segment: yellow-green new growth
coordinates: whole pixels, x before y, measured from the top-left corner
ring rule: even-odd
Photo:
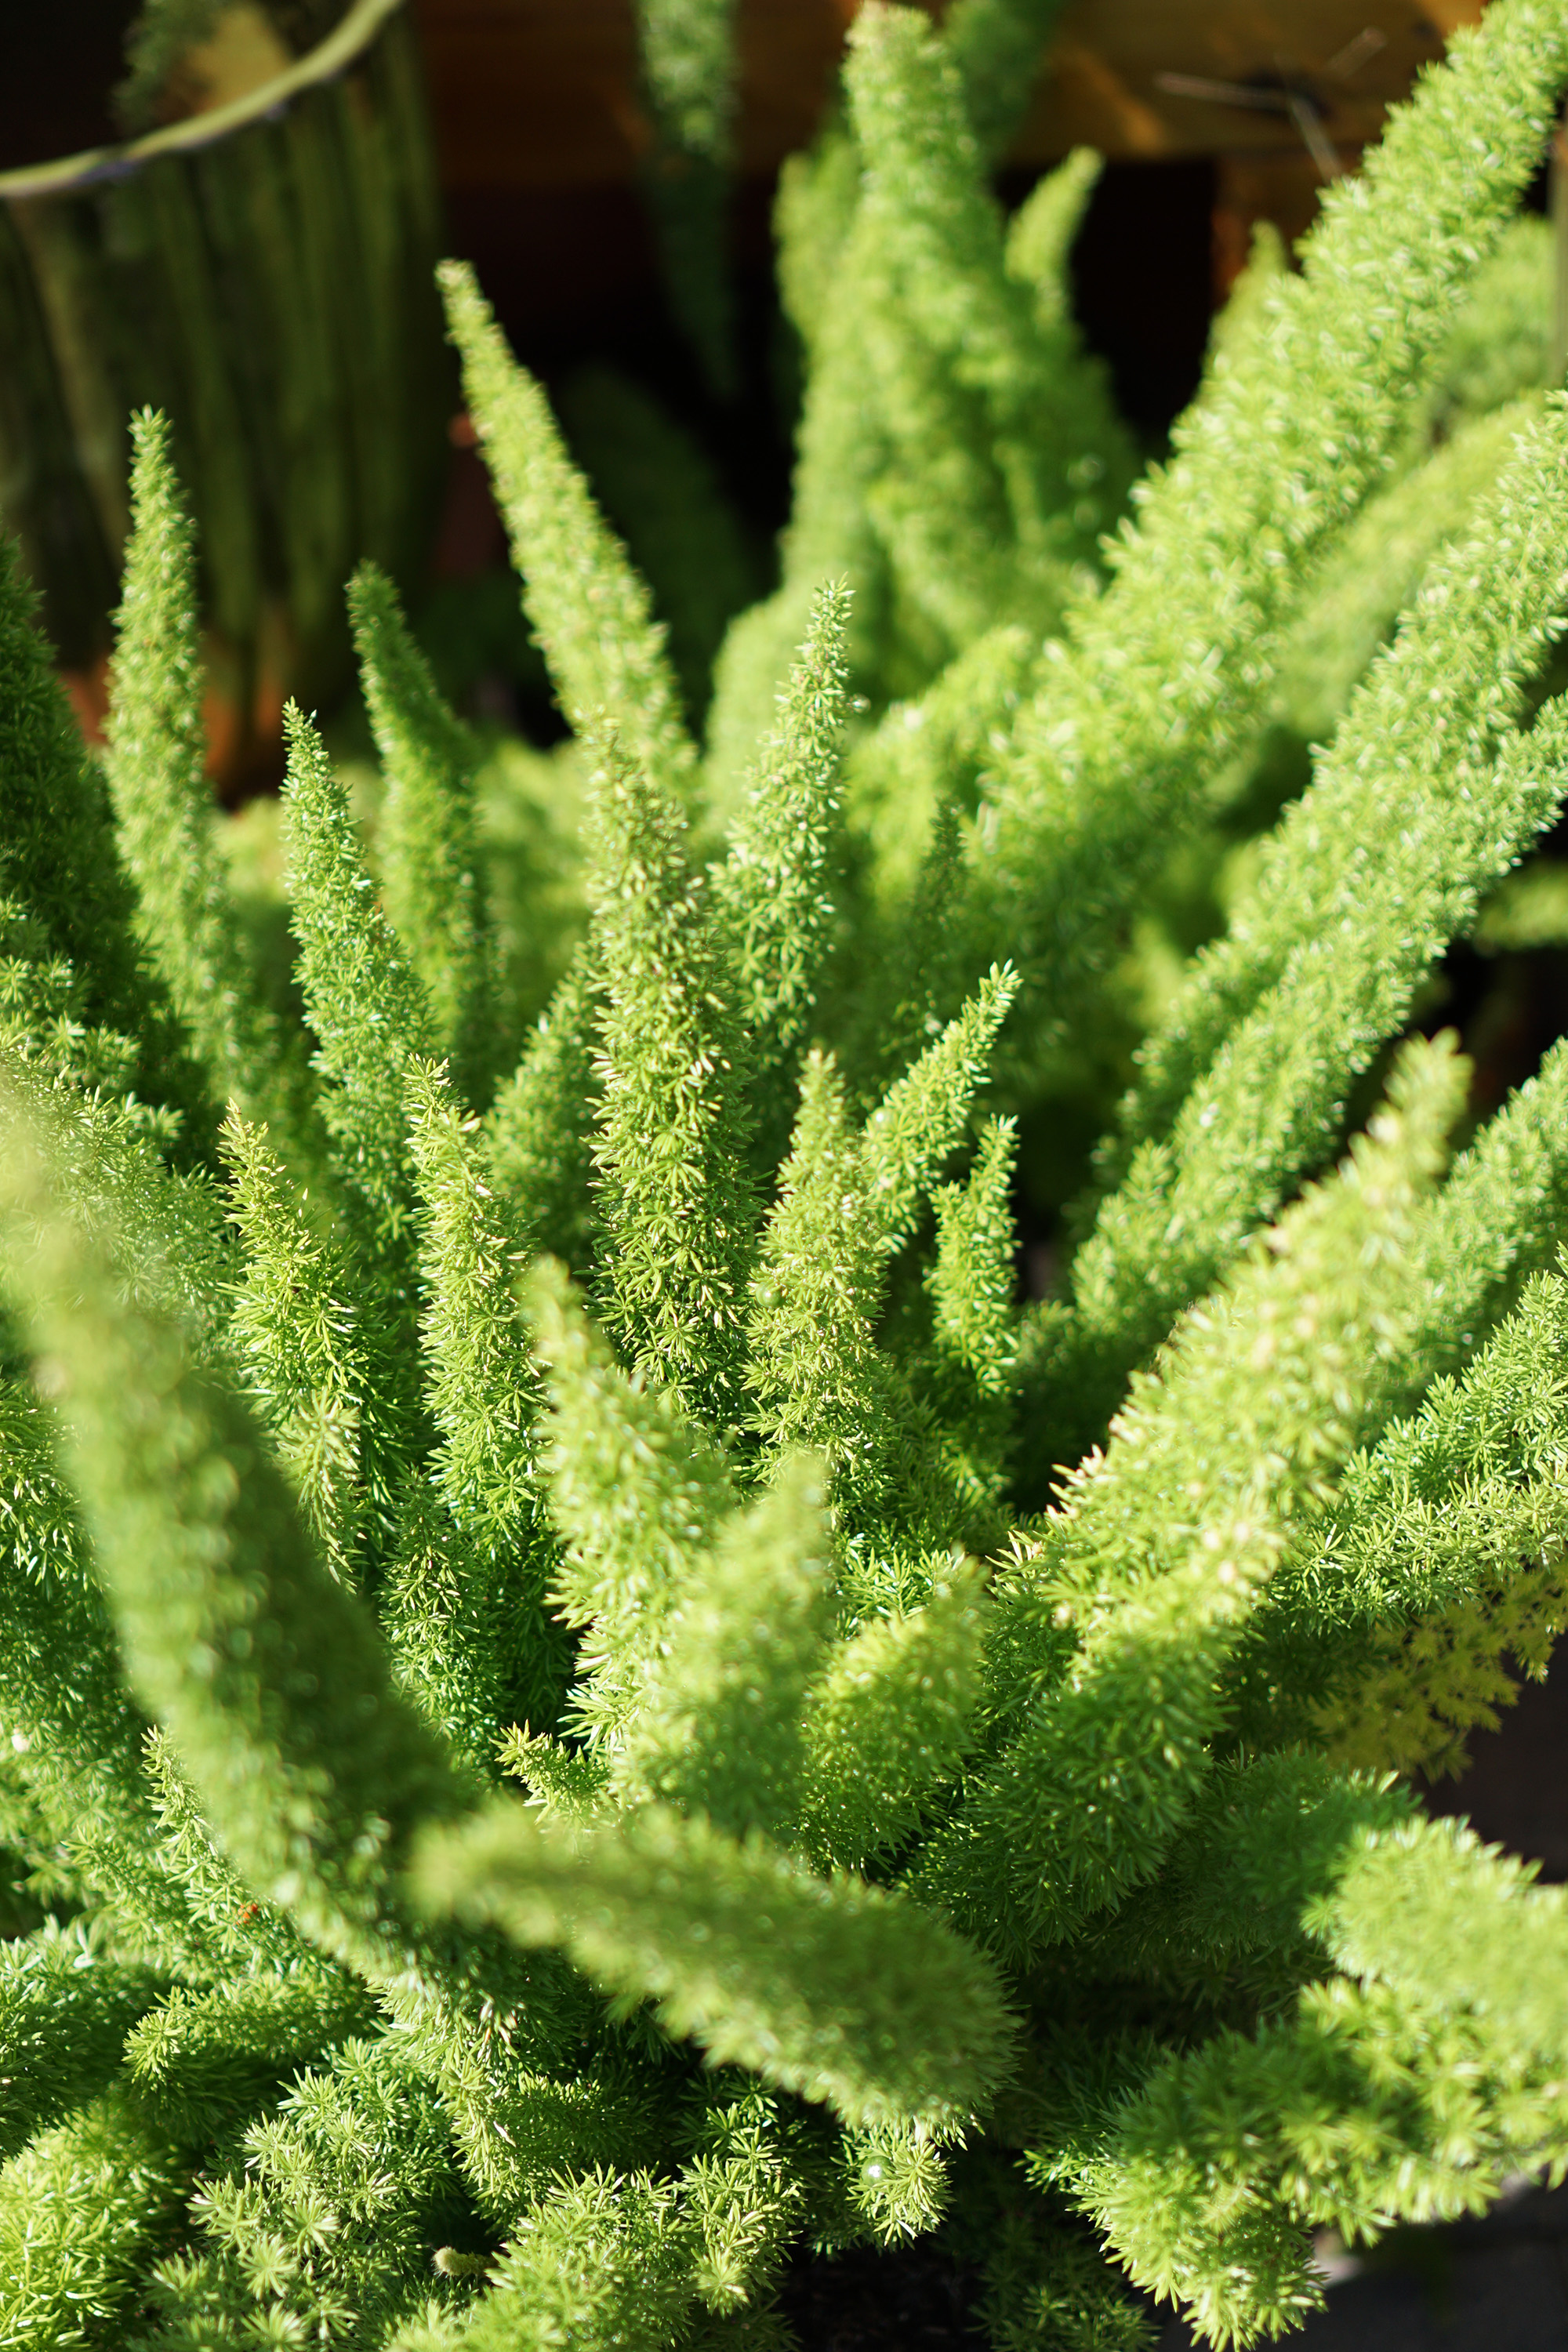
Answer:
[[[1514,459],[1476,518],[1475,533],[1437,558],[1394,645],[1379,656],[1305,797],[1287,813],[1226,936],[1199,956],[1165,1022],[1145,1047],[1140,1082],[1125,1108],[1126,1172],[1074,1263],[1072,1318],[1063,1328],[1057,1374],[1080,1399],[1072,1431],[1092,1432],[1094,1381],[1137,1360],[1331,1140],[1351,1086],[1407,1015],[1415,989],[1442,945],[1474,920],[1481,897],[1554,815],[1568,787],[1568,706],[1554,698],[1523,734],[1513,725],[1520,690],[1557,629],[1568,578],[1568,542],[1560,514],[1568,487],[1568,416],[1560,404],[1519,443]]]
[[[801,1801],[801,1703],[822,1654],[831,1618],[832,1555],[820,1465],[810,1454],[786,1454],[769,1490],[721,1528],[709,1556],[689,1563],[644,1674],[637,1717],[618,1751],[615,1785],[673,1801],[741,1837],[754,1830],[775,1835],[793,1831]]]
[[[595,1743],[618,1737],[634,1705],[643,1659],[657,1643],[689,1561],[707,1549],[736,1501],[729,1464],[709,1437],[684,1414],[674,1391],[628,1380],[583,1313],[561,1270],[546,1261],[534,1273],[527,1295],[553,1413],[547,1462],[552,1512],[566,1549],[552,1594],[567,1622],[589,1631],[578,1660],[583,1680],[572,1696],[575,1721]]]
[[[374,566],[363,565],[350,584],[349,601],[365,701],[387,784],[377,830],[384,909],[426,999],[437,1049],[455,1058],[470,1098],[481,1098],[489,1074],[483,1033],[486,944],[473,813],[473,776],[479,747],[439,697],[419,648],[409,635],[392,583]]]
[[[763,1228],[750,1305],[748,1379],[763,1431],[777,1448],[805,1444],[820,1451],[840,1498],[873,1509],[885,1490],[890,1382],[876,1345],[874,1324],[886,1269],[879,1234],[867,1202],[863,1148],[849,1118],[842,1084],[831,1061],[815,1053],[806,1061],[791,1150],[780,1171],[778,1193]]]
[[[358,1550],[368,1506],[388,1520],[398,1431],[380,1428],[364,1339],[350,1297],[349,1268],[341,1252],[311,1228],[270,1148],[266,1130],[252,1128],[232,1108],[221,1138],[232,1183],[229,1212],[245,1244],[245,1270],[234,1300],[232,1328],[240,1373],[272,1432],[311,1528],[338,1580],[352,1588],[362,1571]]]
[[[876,1619],[836,1648],[806,1699],[800,1828],[807,1849],[821,1864],[857,1869],[899,1846],[956,1774],[975,1738],[986,1617],[976,1563],[948,1563],[939,1571],[930,1601],[906,1614]]]
[[[933,1303],[936,1345],[945,1361],[970,1381],[978,1395],[991,1399],[1007,1393],[1014,1360],[1014,1243],[1009,1192],[1016,1154],[1016,1128],[1013,1120],[988,1121],[973,1169],[964,1184],[942,1184],[932,1194],[938,1234],[936,1255],[926,1280]]]
[[[521,1246],[490,1182],[487,1158],[437,1069],[416,1062],[407,1079],[410,1139],[420,1203],[420,1273],[426,1403],[440,1439],[429,1468],[429,1504],[411,1517],[395,1612],[406,1647],[416,1585],[434,1580],[450,1587],[450,1604],[433,1616],[428,1595],[417,1613],[418,1648],[407,1656],[423,1686],[467,1685],[475,1719],[461,1745],[483,1754],[476,1726],[486,1723],[489,1761],[499,1737],[510,1721],[550,1719],[558,1709],[567,1664],[560,1632],[546,1617],[543,1596],[554,1549],[544,1520],[535,1424],[541,1391],[514,1296]]]
[[[26,993],[42,988],[54,1027],[51,1060],[64,1060],[91,1083],[98,1076],[142,1089],[149,1104],[158,1104],[165,1135],[179,1133],[199,1153],[210,1141],[212,1111],[207,1087],[171,1021],[166,1002],[147,967],[135,931],[135,895],[125,874],[101,769],[88,754],[37,623],[37,598],[21,572],[18,550],[7,535],[0,543],[0,824],[3,835],[10,1010],[23,1011]],[[41,1050],[34,1013],[27,1050]]]
[[[580,1270],[586,1267],[594,1248],[591,1125],[595,1103],[594,1042],[597,1007],[588,961],[580,952],[527,1042],[515,1072],[500,1088],[485,1121],[496,1183],[532,1246]]]
[[[921,1194],[941,1171],[962,1139],[975,1090],[984,1076],[991,1052],[1017,991],[1017,978],[1009,967],[994,966],[962,1010],[905,1074],[892,1085],[867,1120],[863,1142],[868,1210],[881,1248],[889,1255],[910,1239]]]
[[[5,1072],[5,1275],[33,1349],[47,1358],[67,1425],[69,1458],[134,1690],[168,1727],[209,1813],[257,1893],[292,1906],[328,1946],[361,1951],[379,1936],[387,1899],[385,1873],[418,1817],[454,1810],[460,1785],[413,1713],[393,1694],[371,1619],[321,1566],[255,1419],[235,1392],[192,1364],[187,1334],[167,1312],[126,1297],[113,1233],[84,1224],[61,1188],[63,1155],[57,1116],[20,1066]],[[28,1224],[37,1235],[30,1249],[18,1244]]]
[[[1264,297],[1267,323],[1217,358],[1204,396],[1175,427],[1173,459],[1139,490],[1136,519],[1110,551],[1112,579],[1103,597],[1074,605],[1066,642],[1017,728],[996,796],[993,874],[1024,959],[1039,973],[1049,1007],[1065,1019],[1077,977],[1106,953],[1121,912],[1134,902],[1177,824],[1192,823],[1202,790],[1251,728],[1275,674],[1281,632],[1301,592],[1312,557],[1355,512],[1384,473],[1412,418],[1427,365],[1464,288],[1534,173],[1568,62],[1568,21],[1536,0],[1500,0],[1478,30],[1457,34],[1447,66],[1426,76],[1359,173],[1331,189],[1303,249],[1303,272],[1276,277]],[[1398,274],[1397,304],[1368,302],[1366,289]]]
[[[146,410],[132,419],[132,535],[128,544],[107,724],[107,773],[122,854],[139,898],[138,925],[152,960],[204,1066],[217,1106],[235,1100],[247,1117],[269,1121],[291,1145],[301,1072],[289,1067],[278,1025],[259,1001],[214,835],[202,703],[204,688],[196,601],[195,531],[173,469],[167,420]]]
[[[1141,2285],[1191,2308],[1211,2343],[1247,2343],[1292,2323],[1322,2302],[1308,2231],[1330,2225],[1349,2240],[1376,2237],[1393,2220],[1425,2221],[1482,2210],[1518,2161],[1560,2166],[1568,2155],[1568,2116],[1560,2079],[1561,2008],[1552,2004],[1561,1924],[1560,1889],[1530,1889],[1529,1874],[1447,1822],[1356,1821],[1354,1810],[1318,1853],[1318,1882],[1303,1916],[1349,1973],[1308,1989],[1295,2014],[1263,2025],[1255,2039],[1224,2032],[1194,2053],[1164,2060],[1137,2094],[1088,2126],[1080,2149],[1036,2159],[1040,2174],[1068,2187]],[[1324,2137],[1310,2120],[1331,2108],[1342,2117],[1342,2137]]]
[[[1310,2237],[1483,2207],[1511,2176],[1568,2166],[1559,1894],[1423,1813],[1389,1765],[1447,1766],[1568,1613],[1562,1233],[1568,1228],[1568,1046],[1559,1041],[1442,1175],[1467,1074],[1444,1044],[1399,1046],[1417,978],[1553,807],[1568,744],[1547,658],[1562,584],[1563,413],[1444,432],[1540,375],[1542,232],[1480,268],[1568,59],[1564,0],[1500,0],[1331,207],[1300,279],[1264,242],[1104,598],[1080,579],[1064,646],[1036,554],[1085,541],[1121,434],[1072,339],[1066,252],[1094,166],[1076,157],[1003,230],[981,156],[1037,0],[957,0],[943,20],[868,8],[855,36],[850,115],[788,179],[784,277],[809,374],[784,588],[734,633],[709,768],[728,791],[773,722],[729,831],[689,808],[694,769],[650,604],[466,277],[447,276],[472,392],[578,745],[469,755],[381,583],[354,596],[389,803],[381,902],[320,737],[290,719],[294,957],[263,804],[247,815],[241,980],[302,1071],[300,1171],[238,1117],[217,1165],[174,993],[220,955],[200,816],[188,538],[155,428],[145,427],[121,704],[151,712],[117,835],[11,569],[0,575],[0,1261],[11,1353],[0,1391],[0,2332],[31,2352],[139,2334],[150,2352],[305,2339],[357,2352],[678,2352],[776,2345],[787,2250],[891,2243],[949,2217],[994,2347],[1139,2344],[1130,2276],[1238,2352],[1311,2305]],[[1124,1184],[1054,1297],[1018,1313],[1015,1192],[1040,1273],[1042,1234],[1151,1015],[1158,1032],[1123,1130]],[[1269,846],[1255,837],[1306,778],[1299,669],[1322,645],[1331,752]],[[446,1075],[440,1052],[520,1035],[557,992],[482,1119],[491,1063]],[[1388,1050],[1394,1093],[1326,1181],[1353,1090]],[[1140,1358],[1105,1448],[1050,1473],[1063,1430],[1107,1420]],[[1340,595],[1362,566],[1367,595],[1287,638],[1303,599]],[[1347,709],[1349,680],[1414,592],[1415,607]],[[692,507],[673,582],[705,561],[707,497]],[[1478,1044],[1522,977],[1491,963]],[[581,862],[561,841],[597,757]],[[1487,499],[1473,545],[1454,538],[1461,489]]]
[[[467,265],[445,262],[438,272],[451,333],[462,358],[466,394],[507,520],[527,612],[542,647],[562,707],[574,724],[595,725],[601,712],[665,792],[689,793],[696,755],[680,714],[679,693],[646,590],[566,452],[542,389],[513,358]]]
[[[825,1881],[761,1838],[740,1843],[702,1821],[650,1806],[621,1826],[552,1831],[514,1803],[493,1808],[465,1831],[429,1838],[417,1862],[417,1885],[429,1909],[500,1921],[520,1943],[562,1943],[601,1982],[631,1996],[654,1999],[668,2029],[700,2042],[715,2064],[738,2064],[831,2109],[850,2124],[911,2119],[936,2126],[958,2122],[994,2086],[1005,2066],[1012,2032],[1002,1983],[985,1956],[907,1897],[846,1876]]]
[[[752,1068],[761,1077],[785,1065],[810,1019],[834,919],[833,866],[837,839],[839,759],[848,701],[845,644],[852,597],[846,583],[837,582],[818,591],[802,652],[779,702],[776,725],[759,750],[731,834],[728,859],[715,873],[715,891],[734,935],[732,949]]]
[[[924,1848],[917,1880],[928,1895],[1019,1956],[1060,1938],[1154,1873],[1202,1783],[1221,1709],[1215,1679],[1300,1517],[1324,1499],[1334,1471],[1385,1411],[1424,1306],[1415,1219],[1442,1170],[1467,1072],[1442,1045],[1406,1049],[1389,1103],[1333,1178],[1307,1194],[1254,1249],[1228,1283],[1183,1319],[1155,1373],[1139,1376],[1104,1454],[1093,1454],[1074,1475],[1061,1517],[1048,1531],[1036,1577],[1015,1582],[1005,1606],[1027,1626],[1040,1601],[1068,1653],[1052,1662],[1048,1633],[1039,1661],[1047,1676],[996,1760],[983,1767],[957,1815]]]
[[[1099,365],[1083,352],[1058,276],[1053,287],[1010,268],[1003,221],[966,117],[963,79],[947,45],[919,10],[874,5],[860,11],[851,34],[846,88],[853,138],[831,131],[808,166],[796,162],[780,192],[783,289],[811,352],[780,590],[734,623],[720,663],[710,734],[710,771],[727,790],[763,732],[820,582],[847,573],[857,598],[847,647],[854,683],[878,704],[913,694],[985,629],[1016,619],[1037,637],[1060,616],[1078,565],[1097,569],[1097,538],[1120,510],[1133,462]],[[1068,167],[1063,210],[1088,193],[1077,165]],[[981,8],[991,23],[1028,10]],[[818,299],[825,275],[838,289],[833,303]],[[969,22],[983,49],[989,37],[971,11]]]
[[[292,705],[284,719],[289,758],[284,808],[291,923],[299,944],[299,975],[307,1013],[318,1041],[315,1064],[324,1079],[321,1117],[339,1150],[339,1176],[356,1201],[363,1244],[395,1280],[405,1265],[411,1239],[412,1192],[404,1105],[405,1076],[411,1055],[433,1057],[436,1043],[427,999],[374,894],[344,791],[314,724]]]
[[[605,1244],[602,1285],[605,1312],[632,1362],[647,1378],[674,1384],[688,1407],[724,1426],[738,1418],[745,1287],[753,1245],[755,1200],[743,1152],[749,1120],[745,1089],[749,1074],[737,980],[702,877],[690,872],[682,812],[664,788],[606,734],[590,793],[592,948],[604,992],[598,1066],[603,1108],[595,1149]]]
[[[1439,1771],[1463,1763],[1465,1734],[1479,1725],[1492,1727],[1515,1690],[1505,1664],[1544,1674],[1554,1636],[1568,1617],[1568,1520],[1560,1499],[1568,1432],[1563,1361],[1568,1288],[1559,1275],[1539,1275],[1527,1285],[1519,1307],[1476,1353],[1460,1378],[1436,1380],[1417,1413],[1392,1422],[1375,1445],[1352,1458],[1334,1504],[1288,1559],[1258,1628],[1249,1714],[1268,1682],[1293,1694],[1285,1706],[1309,1709],[1336,1754],[1351,1761]],[[1310,1625],[1310,1664],[1301,1654]]]

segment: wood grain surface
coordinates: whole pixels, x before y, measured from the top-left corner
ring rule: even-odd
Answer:
[[[1066,14],[1019,146],[1042,159],[1085,142],[1118,157],[1301,149],[1301,133],[1287,113],[1264,111],[1166,85],[1184,80],[1258,87],[1260,96],[1284,83],[1312,98],[1334,145],[1354,152],[1378,135],[1388,104],[1406,94],[1420,67],[1441,56],[1447,35],[1480,16],[1480,0],[1432,0],[1425,6],[1398,0],[1080,0]]]

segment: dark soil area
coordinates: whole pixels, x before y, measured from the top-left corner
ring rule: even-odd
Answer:
[[[787,2277],[781,2301],[804,2352],[976,2352],[982,2339],[970,2328],[968,2315],[976,2291],[975,2283],[929,2242],[882,2253],[860,2249],[830,2260],[799,2257]]]

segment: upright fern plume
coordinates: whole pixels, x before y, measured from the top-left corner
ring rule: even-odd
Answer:
[[[738,92],[736,0],[639,0],[636,14],[643,83],[656,138],[647,173],[647,189],[662,250],[672,308],[714,392],[730,398],[737,389],[734,302],[730,281],[727,212]]]
[[[679,694],[646,589],[568,456],[541,387],[514,361],[468,268],[449,262],[439,272],[450,328],[463,362],[465,389],[507,521],[529,611],[564,711],[574,725],[604,711],[636,757],[665,789],[679,792],[688,785],[695,756],[681,714]]]
[[[193,532],[173,472],[166,420],[148,411],[133,420],[132,536],[128,552],[109,727],[108,773],[123,856],[139,897],[148,949],[221,1102],[235,1099],[247,1114],[288,1127],[290,1092],[277,1027],[258,1003],[255,974],[247,968],[216,840],[205,779]]]
[[[1077,976],[1105,952],[1120,914],[1133,903],[1168,825],[1189,823],[1203,789],[1257,719],[1312,556],[1358,510],[1394,454],[1478,256],[1494,246],[1538,162],[1549,116],[1568,66],[1568,32],[1555,11],[1522,3],[1491,9],[1479,29],[1457,36],[1450,60],[1394,116],[1361,178],[1330,192],[1303,251],[1302,274],[1276,277],[1263,297],[1259,324],[1217,359],[1205,394],[1175,431],[1172,463],[1147,484],[1134,521],[1112,552],[1113,576],[1106,596],[1074,606],[1063,647],[1018,730],[995,794],[995,875],[1016,924],[1027,923],[1029,907],[1054,910],[1040,946],[1042,984],[1064,1017]],[[1394,318],[1375,319],[1361,290],[1414,250],[1420,269],[1404,273]]]
[[[721,938],[700,878],[689,870],[679,807],[607,736],[590,803],[600,855],[588,886],[605,996],[600,1065],[603,1104],[598,1157],[608,1258],[607,1305],[634,1361],[678,1383],[690,1404],[723,1417],[734,1410],[744,1286],[755,1211],[742,1150],[745,1131],[743,1034]]]
[[[482,1093],[486,1078],[484,1022],[485,944],[471,797],[477,749],[439,698],[421,652],[410,638],[391,583],[372,566],[364,566],[351,583],[349,597],[367,704],[388,784],[381,819],[381,859],[384,908],[427,1002],[438,1050],[457,1056],[471,1088]]]

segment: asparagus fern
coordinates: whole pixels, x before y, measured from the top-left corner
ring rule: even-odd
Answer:
[[[1452,937],[1523,938],[1551,868],[1487,903],[1562,803],[1564,406],[1530,383],[1530,232],[1506,229],[1568,65],[1559,0],[1495,0],[1314,230],[1298,278],[1260,247],[1166,467],[1103,554],[1130,448],[1071,331],[1062,273],[1093,161],[1074,158],[1005,228],[983,178],[1046,10],[963,0],[944,23],[870,5],[855,31],[847,120],[785,183],[785,295],[837,254],[837,299],[805,326],[809,379],[783,587],[736,627],[701,755],[647,592],[467,272],[443,273],[455,341],[585,792],[582,903],[528,968],[558,984],[524,1004],[499,943],[511,920],[475,740],[444,705],[385,582],[362,574],[351,603],[386,797],[373,856],[320,730],[294,712],[284,813],[297,1009],[268,988],[202,789],[194,546],[159,419],[142,419],[105,775],[79,751],[14,569],[0,577],[1,1711],[0,1836],[37,1925],[0,1951],[0,2338],[165,2352],[305,2339],[372,2352],[787,2343],[779,2287],[787,2254],[946,2227],[980,2270],[992,2342],[1137,2347],[1150,2333],[1128,2279],[1225,2347],[1280,2333],[1321,2300],[1309,2236],[1482,2209],[1510,2177],[1566,2163],[1560,1893],[1422,1810],[1409,1771],[1447,1769],[1563,1626],[1568,1052],[1492,1108],[1451,1039],[1417,1034],[1418,991]],[[1102,1139],[1058,1295],[1019,1305],[1014,1208],[1073,1083],[1093,1091]],[[671,119],[720,152],[719,10],[645,10],[646,58]],[[1157,928],[1179,859],[1227,891],[1228,925],[1183,962]],[[1323,746],[1279,807],[1264,787],[1312,679]],[[1145,1007],[1138,1061],[1113,1045],[1131,998]]]

